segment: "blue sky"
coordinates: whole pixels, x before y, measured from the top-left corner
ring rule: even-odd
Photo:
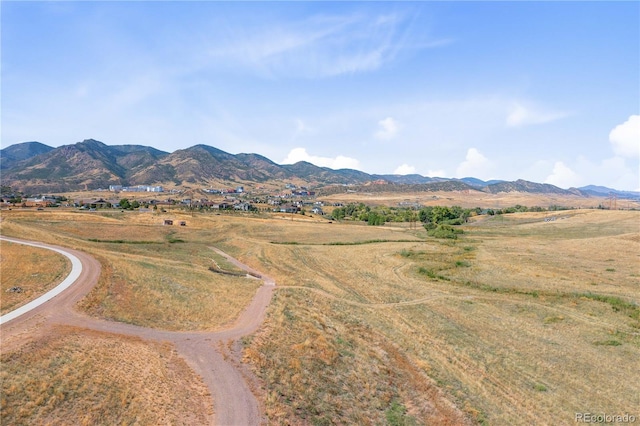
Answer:
[[[639,169],[640,133],[640,3],[634,2],[116,2],[1,2],[2,147],[34,140],[56,147],[92,137],[109,145],[136,144],[152,146],[169,152],[202,143],[233,153],[257,152],[281,164],[304,160],[333,168],[353,168],[372,173],[415,173],[432,176],[514,180],[519,178],[566,187],[594,184],[629,190],[640,190]]]

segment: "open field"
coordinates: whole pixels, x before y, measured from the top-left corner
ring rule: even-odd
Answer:
[[[4,314],[17,308],[34,299],[61,282],[70,270],[70,263],[64,256],[48,250],[4,241],[0,241],[0,313]],[[12,292],[8,290],[18,286],[22,292]]]
[[[52,212],[44,215],[25,212],[5,212],[2,230],[4,235],[61,244],[88,252],[100,260],[103,271],[98,285],[81,303],[81,308],[94,315],[128,323],[170,330],[211,330],[233,321],[250,300],[260,283],[246,278],[215,274],[208,269],[216,255],[209,247],[221,241],[220,232],[216,238],[213,229],[199,228],[199,232],[184,228],[163,226],[161,216],[118,213],[102,215],[71,212]]]
[[[178,357],[169,345],[144,342],[134,338],[65,327],[54,331],[48,337],[28,345],[17,352],[2,355],[2,390],[0,415],[4,424],[23,425],[44,424],[61,425],[65,424],[86,425],[139,424],[205,424],[205,417],[199,414],[207,412],[207,389],[193,374],[182,359]]]
[[[295,245],[266,245],[260,259],[279,259],[270,266],[280,285],[296,285],[295,289],[279,291],[264,331],[256,337],[246,352],[266,382],[270,415],[299,418],[299,412],[320,423],[327,411],[337,416],[344,406],[350,423],[367,418],[378,424],[384,413],[370,401],[355,396],[345,400],[345,389],[380,389],[380,383],[393,383],[400,374],[404,378],[382,398],[399,401],[415,419],[429,419],[429,407],[423,407],[406,383],[428,377],[472,420],[494,424],[571,423],[576,411],[629,412],[640,405],[637,364],[640,348],[640,322],[638,292],[640,273],[640,216],[635,212],[578,211],[559,214],[567,218],[545,223],[546,213],[505,215],[467,226],[464,237],[453,242],[429,239],[420,242],[319,246],[298,227]],[[408,358],[404,371],[389,364],[393,351],[385,348],[393,348]],[[316,399],[327,402],[321,412],[312,411]],[[368,367],[377,372],[352,373]]]
[[[637,362],[640,357],[640,212],[577,210],[476,217],[457,241],[428,238],[424,229],[410,230],[406,224],[376,227],[350,223],[327,223],[297,216],[296,220],[255,217],[171,214],[174,219],[187,221],[187,227],[160,226],[163,216],[150,213],[67,213],[3,212],[2,234],[55,242],[92,253],[104,266],[99,285],[80,306],[93,315],[172,330],[215,329],[233,320],[259,285],[245,278],[211,273],[207,268],[215,262],[223,269],[233,269],[207,247],[215,246],[275,278],[278,286],[262,330],[243,340],[244,360],[262,381],[260,393],[269,421],[275,424],[573,424],[575,412],[639,414],[640,390]],[[91,399],[90,389],[84,389],[77,397]],[[107,360],[98,360],[94,368],[107,368]],[[15,372],[28,368],[22,360],[16,364]]]
[[[548,207],[552,205],[567,206],[578,208],[597,208],[600,203],[604,206],[609,206],[609,197],[583,197],[570,195],[548,194],[518,192],[500,193],[494,194],[471,190],[467,193],[462,191],[443,191],[408,193],[387,192],[383,193],[372,192],[346,193],[330,195],[322,198],[330,202],[362,202],[366,204],[376,205],[374,204],[393,206],[403,202],[413,202],[427,206],[446,205],[458,205],[464,208],[473,208],[477,207],[498,209],[516,205]],[[640,208],[640,201],[636,200],[618,199],[617,207],[623,209]]]

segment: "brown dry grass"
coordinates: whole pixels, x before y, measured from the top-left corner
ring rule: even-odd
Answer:
[[[536,214],[529,213],[485,220],[472,229],[473,237],[481,240],[473,266],[465,271],[469,279],[490,283],[494,286],[502,285],[543,292],[566,292],[589,291],[632,299],[637,297],[637,289],[640,282],[640,225],[638,212],[611,212],[599,211],[582,211]],[[556,217],[556,221],[544,222],[541,217]]]
[[[472,190],[467,193],[460,191],[445,191],[410,193],[348,193],[338,194],[322,197],[325,201],[346,203],[353,202],[362,202],[366,204],[375,204],[392,206],[405,201],[415,202],[425,205],[457,205],[467,208],[481,207],[498,209],[516,205],[548,207],[552,205],[566,206],[580,208],[597,208],[599,204],[609,207],[609,201],[607,197],[582,197],[570,195],[543,194],[515,192],[492,194]],[[617,207],[623,209],[640,208],[640,202],[625,199],[617,201]]]
[[[640,274],[638,259],[638,212],[584,211],[548,224],[543,220],[546,214],[511,215],[467,227],[467,235],[455,242],[429,239],[420,242],[333,246],[315,246],[316,227],[305,232],[303,224],[291,229],[298,245],[251,244],[254,253],[281,285],[307,286],[278,291],[264,330],[253,339],[245,354],[266,383],[268,415],[274,420],[295,423],[320,423],[330,420],[340,423],[380,423],[392,400],[400,402],[417,423],[433,423],[432,412],[416,400],[420,383],[437,384],[447,399],[432,398],[429,403],[452,401],[474,422],[494,424],[571,423],[577,411],[625,413],[640,405],[636,361],[640,355],[637,287]],[[395,347],[408,363],[390,362],[389,347]],[[372,400],[359,395],[359,389],[375,389]],[[335,238],[348,238],[340,231],[353,229],[336,224]],[[589,294],[612,298],[611,302],[594,300]],[[448,420],[457,423],[455,412],[448,412]],[[376,228],[383,236],[390,230]]]
[[[46,224],[25,214],[12,214],[1,223],[3,233],[57,240],[93,253],[102,261],[104,271],[101,283],[85,304],[95,314],[122,316],[138,308],[150,322],[169,328],[204,328],[195,299],[203,297],[196,283],[210,276],[211,255],[207,247],[212,244],[276,279],[280,287],[272,303],[263,329],[245,342],[245,359],[264,382],[265,408],[270,421],[279,424],[380,424],[398,417],[407,424],[459,424],[465,421],[489,424],[564,424],[573,422],[576,412],[625,413],[640,405],[640,378],[636,366],[640,353],[638,294],[640,229],[638,212],[576,211],[554,213],[558,221],[543,222],[551,213],[528,213],[476,219],[458,241],[428,239],[423,230],[412,231],[402,226],[371,227],[357,224],[208,215],[185,216],[187,228],[157,226],[160,216],[139,214],[104,217],[95,214],[79,216],[87,223],[69,224],[62,213]],[[112,239],[155,241],[149,244],[88,242],[91,235],[85,224],[123,224],[110,227]],[[251,292],[227,295],[232,300],[200,309],[222,315],[223,305],[234,302],[239,308],[251,296]],[[211,287],[238,289],[214,274]],[[163,319],[167,312],[178,312],[184,307],[177,319]],[[144,324],[142,315],[127,320]],[[168,275],[173,283],[158,284]],[[179,296],[181,287],[193,289]]]
[[[28,345],[17,352],[3,355],[0,376],[2,385],[0,414],[3,424],[24,425],[42,424],[61,425],[102,425],[125,424],[151,425],[164,424],[205,424],[209,396],[205,386],[167,344],[150,343],[134,338],[88,331],[69,327],[54,329],[49,337]]]
[[[219,223],[183,215],[172,215],[175,219],[188,221],[188,227],[162,226],[163,216],[153,214],[121,213],[96,214],[59,211],[40,216],[32,212],[5,212],[3,213],[2,234],[64,245],[91,253],[100,260],[103,270],[98,284],[80,304],[81,308],[93,315],[139,325],[172,330],[209,330],[218,328],[234,320],[249,302],[260,284],[257,280],[216,274],[208,270],[217,256],[208,246],[218,244],[229,235],[221,232]]]
[[[3,314],[17,308],[41,295],[62,281],[70,271],[70,262],[63,256],[53,251],[0,240],[0,312]],[[23,291],[19,293],[8,291],[13,287],[20,287]]]

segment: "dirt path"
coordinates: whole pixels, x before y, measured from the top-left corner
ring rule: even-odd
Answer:
[[[43,247],[61,250],[78,258],[82,265],[82,270],[73,285],[51,300],[0,326],[3,352],[10,351],[23,344],[25,340],[42,336],[55,325],[70,325],[105,332],[139,337],[148,340],[171,342],[188,364],[202,379],[211,392],[215,414],[209,419],[209,423],[223,425],[257,425],[265,422],[261,415],[262,410],[248,383],[257,382],[249,371],[240,367],[239,351],[224,349],[237,347],[237,339],[256,331],[262,323],[275,286],[275,281],[215,248],[212,249],[252,276],[261,278],[264,284],[258,291],[248,306],[231,326],[217,332],[171,332],[93,318],[75,310],[75,304],[86,295],[97,282],[101,271],[99,262],[85,253],[65,248],[42,244]]]
[[[497,301],[515,301],[521,305],[526,306],[534,306],[546,310],[556,312],[561,315],[569,317],[577,321],[608,330],[614,330],[630,335],[640,335],[632,327],[619,324],[615,324],[598,319],[589,315],[570,311],[565,308],[558,308],[547,304],[520,299],[515,299],[509,295],[491,295],[479,294],[475,295],[463,294],[452,294],[437,290],[431,290],[436,295],[411,300],[395,302],[369,303],[358,302],[337,296],[318,288],[302,286],[278,286],[277,290],[283,291],[289,289],[294,289],[307,291],[319,295],[328,299],[335,300],[353,306],[375,309],[383,309],[425,304],[440,299],[453,299]]]

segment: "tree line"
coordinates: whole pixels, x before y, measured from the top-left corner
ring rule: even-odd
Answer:
[[[460,225],[467,222],[470,217],[483,214],[496,215],[520,212],[538,212],[547,211],[547,209],[538,206],[530,207],[519,205],[500,209],[464,208],[457,206],[427,206],[418,210],[406,207],[369,206],[362,203],[351,203],[341,207],[335,208],[331,214],[332,218],[336,220],[346,220],[363,221],[371,225],[382,225],[388,222],[419,222],[426,224]],[[553,205],[549,210],[560,210],[565,208]]]

